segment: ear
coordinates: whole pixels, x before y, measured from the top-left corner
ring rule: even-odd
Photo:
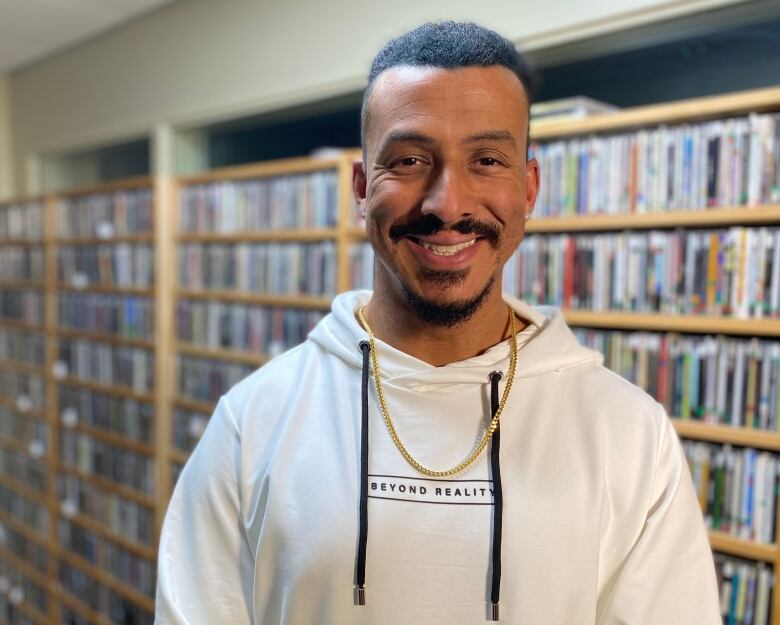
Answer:
[[[353,163],[352,179],[353,177],[353,194],[357,204],[360,208],[361,214],[365,217],[365,205],[367,186],[367,177],[364,162],[361,158]]]
[[[526,182],[525,205],[525,220],[529,219],[534,209],[540,186],[540,181],[539,166],[536,159],[532,158],[526,162]]]

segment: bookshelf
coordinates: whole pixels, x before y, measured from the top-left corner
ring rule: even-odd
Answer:
[[[333,158],[314,159],[304,158],[219,169],[174,180],[172,193],[175,209],[173,229],[177,259],[175,299],[175,377],[170,405],[173,441],[166,455],[172,475],[177,476],[202,431],[219,395],[231,384],[229,377],[210,389],[196,388],[186,382],[197,369],[207,376],[209,371],[235,366],[235,378],[239,378],[298,341],[328,311],[333,294],[349,289],[349,246],[359,238],[352,227],[351,164],[360,152],[348,150]],[[318,280],[293,280],[281,285],[245,270],[225,280],[198,267],[207,256],[220,265],[226,253],[238,256],[227,261],[241,268],[240,256],[255,258],[259,266],[266,267],[273,255],[282,258],[275,271],[302,277],[322,271]],[[222,198],[227,215],[217,224],[211,212],[216,197]],[[235,340],[216,328],[227,325],[241,329],[242,340]]]
[[[591,136],[620,142],[620,136],[630,133],[652,133],[654,128],[685,128],[680,133],[705,122],[780,110],[780,88],[771,88],[626,110],[581,120],[554,121],[532,124],[531,134],[534,141],[547,146],[573,141],[587,142]],[[667,210],[604,214],[566,214],[534,216],[528,223],[528,235],[554,236],[562,232],[574,236],[578,234],[661,231],[666,232],[739,227],[777,227],[780,223],[780,209],[775,192],[767,194],[765,185],[760,202],[745,203],[716,202],[710,207],[692,203],[686,211],[671,201]],[[776,311],[761,318],[742,318],[699,311],[656,312],[612,310],[597,311],[570,309],[563,312],[571,325],[610,331],[647,332],[690,335],[724,335],[736,341],[757,337],[770,341],[778,337],[780,318]],[[780,442],[780,431],[712,423],[679,417],[672,420],[682,439],[739,448],[754,448],[758,451],[778,452]],[[772,522],[775,540],[767,543],[741,539],[729,532],[710,530],[710,541],[714,551],[758,563],[757,567],[772,566],[775,570],[769,623],[780,625],[780,578],[777,569],[780,559],[777,540],[780,517],[775,506]],[[771,177],[771,162],[764,162],[762,171]],[[633,172],[629,193],[635,189],[637,174]],[[681,189],[670,184],[675,194]],[[638,203],[634,194],[628,201]],[[745,124],[753,128],[751,120]],[[719,571],[724,571],[719,560]]]
[[[146,586],[120,566],[131,558],[154,565],[159,531],[173,484],[203,430],[221,391],[299,339],[328,309],[333,295],[365,281],[372,263],[351,196],[351,164],[361,153],[351,150],[329,159],[302,158],[219,169],[181,177],[142,177],[0,204],[0,349],[0,454],[12,453],[45,467],[42,490],[4,473],[0,477],[0,524],[7,537],[0,545],[0,603],[8,598],[1,579],[24,591],[14,608],[27,623],[111,625],[130,609],[138,610],[137,623],[148,623],[154,604]],[[623,214],[535,216],[528,223],[528,236],[694,230],[780,226],[780,202],[754,206],[725,205],[702,209]],[[628,132],[644,128],[725,118],[757,111],[780,111],[780,87],[624,111],[582,120],[532,124],[532,137],[540,142]],[[724,314],[570,309],[563,312],[571,325],[596,330],[726,336],[734,340],[779,340],[780,315],[738,319]],[[675,428],[683,439],[780,453],[780,428],[775,431],[675,418]],[[777,569],[780,560],[778,544],[746,540],[723,531],[712,531],[709,539],[717,552]],[[274,283],[250,274],[231,256],[237,249],[244,259],[284,258],[290,267],[318,267],[317,280]],[[144,479],[125,484],[110,470],[95,471],[72,450],[118,455],[141,469]],[[100,215],[100,201],[142,192],[148,194],[149,218],[137,220],[127,201],[114,219],[85,217],[78,211]],[[108,571],[95,552],[109,550],[119,569]],[[115,265],[122,261],[133,268],[116,280]],[[780,612],[773,597],[772,625],[780,625]],[[62,232],[62,214],[74,213]],[[45,440],[43,454],[31,442]],[[151,378],[133,370],[153,370]],[[248,206],[266,207],[252,214]]]

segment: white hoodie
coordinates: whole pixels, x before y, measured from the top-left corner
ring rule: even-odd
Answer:
[[[492,484],[487,453],[455,479],[427,480],[404,461],[389,436],[370,383],[368,527],[365,606],[353,606],[360,480],[361,342],[366,336],[353,314],[370,292],[351,292],[336,297],[331,313],[312,332],[308,340],[250,375],[221,399],[203,437],[181,475],[168,509],[160,545],[156,613],[157,625],[471,625],[487,620],[491,577]],[[600,355],[580,346],[558,312],[547,319],[544,312],[507,297],[519,315],[531,323],[521,336],[516,378],[500,423],[503,496],[501,621],[523,625],[720,625],[714,565],[701,515],[678,439],[662,408],[649,396],[603,367]],[[417,460],[438,470],[456,465],[470,452],[489,419],[489,373],[508,369],[508,341],[462,362],[434,368],[377,340],[379,367],[389,410],[400,437]]]

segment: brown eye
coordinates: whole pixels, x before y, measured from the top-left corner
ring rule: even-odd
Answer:
[[[417,158],[413,157],[408,157],[401,159],[402,160],[398,163],[401,165],[410,167],[415,165],[419,162]]]
[[[480,159],[479,160],[480,165],[487,166],[493,166],[498,164],[498,161],[496,159],[489,157],[484,157]]]

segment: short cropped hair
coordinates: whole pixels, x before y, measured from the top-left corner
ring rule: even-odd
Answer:
[[[372,62],[361,108],[361,144],[364,150],[369,117],[367,105],[376,78],[383,72],[393,67],[408,66],[422,66],[452,69],[476,67],[503,66],[513,72],[522,84],[529,108],[532,100],[535,80],[530,66],[510,41],[493,31],[470,22],[443,21],[436,23],[427,23],[392,40],[381,49]]]

